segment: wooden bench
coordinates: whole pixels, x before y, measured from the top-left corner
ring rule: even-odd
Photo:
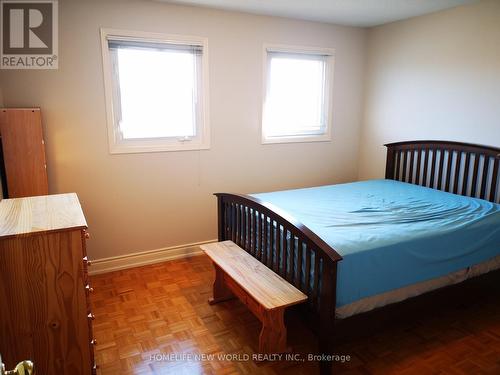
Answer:
[[[287,334],[284,322],[284,314],[286,307],[307,301],[307,296],[241,248],[231,241],[225,241],[203,245],[201,247],[214,263],[216,276],[213,286],[213,298],[209,300],[210,305],[233,298],[237,296],[259,319],[262,323],[262,328],[259,338],[259,353],[282,353],[286,351],[286,338]]]

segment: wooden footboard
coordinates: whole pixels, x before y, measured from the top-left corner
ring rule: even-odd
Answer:
[[[330,341],[332,337],[335,314],[337,271],[337,264],[342,258],[337,252],[304,225],[297,221],[275,206],[250,196],[224,193],[217,193],[218,203],[218,241],[231,240],[308,296],[307,320],[319,334],[320,353],[330,353]]]

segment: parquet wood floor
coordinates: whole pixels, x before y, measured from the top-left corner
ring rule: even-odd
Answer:
[[[234,300],[211,306],[207,304],[214,276],[212,265],[205,255],[163,263],[94,276],[92,280],[95,291],[92,297],[93,311],[96,317],[94,324],[94,335],[97,340],[96,359],[100,374],[252,374],[317,374],[316,362],[273,361],[259,362],[244,359],[257,351],[260,323],[239,301]],[[403,375],[446,374],[500,374],[500,292],[492,296],[491,290],[484,291],[484,287],[467,296],[467,303],[426,305],[424,311],[416,311],[415,318],[406,316],[399,322],[397,318],[389,323],[378,319],[367,320],[371,327],[370,333],[341,339],[336,346],[336,353],[350,356],[350,361],[334,363],[335,374],[399,374]],[[304,355],[315,351],[316,343],[315,337],[294,313],[288,315],[288,340],[294,352]],[[241,356],[232,361],[221,359],[199,361],[179,356],[201,354],[218,356],[227,353]],[[177,360],[168,355],[178,355]]]

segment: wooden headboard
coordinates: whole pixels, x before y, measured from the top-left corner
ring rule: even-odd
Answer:
[[[500,148],[465,143],[444,141],[427,141],[409,141],[385,144],[387,148],[386,171],[386,178],[420,185],[461,195],[475,197],[498,203],[500,202],[500,183],[499,178]]]

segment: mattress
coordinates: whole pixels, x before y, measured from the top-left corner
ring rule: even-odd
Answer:
[[[488,261],[500,255],[500,205],[479,199],[461,196],[437,190],[392,180],[371,180],[351,183],[257,194],[253,196],[279,207],[307,226],[340,254],[343,258],[338,267],[337,292],[337,308],[375,296],[448,275]]]
[[[495,258],[467,268],[433,279],[421,282],[373,296],[364,298],[336,309],[335,314],[338,319],[341,319],[365,312],[393,303],[399,302],[409,298],[413,297],[447,286],[453,285],[474,277],[496,270],[500,269],[500,256],[496,256]]]

